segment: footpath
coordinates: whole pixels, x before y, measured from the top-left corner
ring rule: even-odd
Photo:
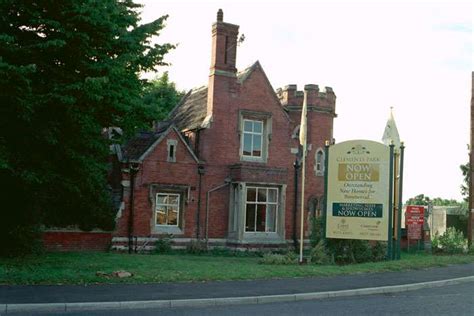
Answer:
[[[69,311],[138,308],[165,308],[185,306],[203,306],[233,304],[249,304],[329,298],[334,297],[391,293],[470,282],[474,282],[474,263],[400,272],[372,273],[331,277],[319,277],[261,280],[179,283],[143,284],[77,285],[56,285],[18,286],[0,285],[0,313],[47,311]]]

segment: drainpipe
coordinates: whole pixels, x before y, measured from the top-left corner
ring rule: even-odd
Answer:
[[[296,226],[297,220],[297,210],[298,184],[298,170],[300,167],[299,159],[297,158],[296,157],[294,164],[294,201],[293,222],[293,232],[292,236],[293,240],[293,244],[296,252],[298,248],[297,230]]]
[[[196,219],[196,239],[199,240],[200,238],[200,221],[201,203],[202,181],[202,176],[204,175],[205,171],[204,166],[199,164],[198,168],[199,182],[198,195]]]
[[[209,216],[209,209],[210,193],[211,193],[220,189],[230,184],[231,182],[231,177],[230,179],[229,177],[225,179],[223,184],[217,186],[209,190],[206,194],[206,210],[205,227],[205,231],[206,249],[208,246],[208,236]]]
[[[130,183],[130,207],[129,211],[128,232],[128,253],[130,254],[132,253],[133,243],[133,236],[134,216],[134,192],[135,180],[135,176],[139,169],[139,164],[137,163],[130,163],[129,161]]]

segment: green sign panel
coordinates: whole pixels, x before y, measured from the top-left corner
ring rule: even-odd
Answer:
[[[347,217],[374,218],[382,218],[383,214],[383,204],[374,204],[352,203],[333,203],[332,216]]]

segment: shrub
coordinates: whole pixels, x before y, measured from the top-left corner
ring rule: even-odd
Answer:
[[[160,253],[168,253],[170,252],[172,248],[171,246],[173,238],[173,235],[171,234],[167,234],[165,235],[160,237],[155,243],[155,248],[154,252],[159,254]]]
[[[29,255],[31,254],[36,255],[40,254],[44,252],[44,247],[42,239],[42,235],[43,233],[39,226],[24,224],[6,228],[4,231],[0,232],[0,257],[11,257]]]
[[[285,255],[281,254],[269,253],[263,255],[263,256],[259,261],[260,264],[264,264],[283,265],[296,264],[297,262],[297,255],[293,252],[289,252]]]
[[[379,261],[383,261],[386,259],[387,255],[387,242],[383,242],[377,241],[375,245],[372,248],[372,261],[376,262]]]
[[[325,244],[321,239],[316,246],[312,247],[309,257],[309,262],[313,264],[327,264],[331,263],[331,257],[328,253]]]
[[[468,249],[468,254],[470,255],[474,255],[474,243],[471,243],[470,247]]]
[[[310,219],[311,229],[309,239],[310,239],[310,243],[312,248],[316,247],[321,240],[322,240],[323,226],[323,219],[321,216],[317,217],[313,215]]]
[[[327,248],[329,253],[332,257],[332,261],[339,264],[344,264],[359,263],[368,262],[373,260],[373,253],[369,242],[365,240],[338,239],[337,239],[328,239],[327,244]]]
[[[467,246],[467,239],[465,239],[463,233],[457,230],[453,227],[449,227],[443,235],[439,236],[440,235],[435,235],[432,241],[432,251],[435,253],[456,254],[465,253],[468,251]]]
[[[193,240],[187,245],[186,250],[186,252],[190,254],[202,254],[207,252],[207,246],[205,242],[200,240]]]
[[[373,260],[373,257],[372,248],[369,242],[365,240],[352,240],[352,245],[351,250],[353,254],[355,262],[360,263],[365,262],[369,262]]]

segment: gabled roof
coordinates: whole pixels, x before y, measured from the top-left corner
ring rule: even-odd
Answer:
[[[193,130],[201,127],[201,125],[207,113],[207,100],[208,88],[205,86],[193,89],[189,91],[172,111],[169,116],[169,120],[172,121],[179,130]]]
[[[126,143],[122,147],[123,161],[137,161],[149,147],[165,133],[169,126],[169,125],[163,128],[153,131],[142,131],[133,137]]]
[[[129,140],[123,147],[123,162],[129,161],[142,162],[153,150],[173,129],[177,135],[195,161],[199,163],[199,160],[194,153],[185,140],[181,134],[174,125],[169,123],[163,125],[158,129],[154,131],[148,132],[140,132],[134,137]]]
[[[201,128],[207,114],[207,104],[208,86],[202,86],[202,87],[191,89],[171,112],[169,115],[169,120],[180,130],[192,130]],[[254,64],[237,74],[237,80],[239,83],[243,83],[257,67],[261,67],[257,60]]]

